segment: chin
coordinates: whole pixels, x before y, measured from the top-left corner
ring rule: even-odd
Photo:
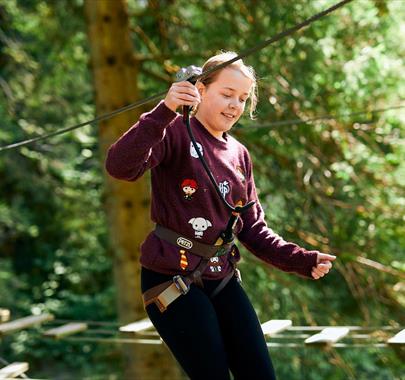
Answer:
[[[233,121],[232,123],[225,126],[225,131],[227,131],[231,129],[237,122],[238,121]]]

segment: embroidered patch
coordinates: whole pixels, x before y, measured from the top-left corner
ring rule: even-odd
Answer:
[[[193,247],[193,243],[189,240],[183,237],[179,237],[176,242],[177,242],[177,245],[183,248],[190,249]]]
[[[218,257],[214,257],[210,259],[210,265],[211,263],[210,268],[211,272],[221,272],[222,270],[221,264],[220,266],[219,263],[219,259]]]
[[[239,179],[243,182],[247,181],[246,180],[245,174],[241,166],[237,166],[236,169],[236,173]]]
[[[202,238],[204,231],[208,229],[208,228],[213,226],[210,221],[202,217],[198,217],[190,219],[188,223],[192,224],[192,228],[194,229],[196,238]]]
[[[181,186],[185,200],[191,200],[193,195],[197,190],[198,189],[198,185],[196,181],[193,179],[184,179],[181,184]]]
[[[219,183],[219,187],[220,191],[224,197],[230,192],[230,186],[227,180],[224,181]]]
[[[184,250],[180,250],[180,266],[182,270],[185,270],[187,268],[188,264],[187,258],[186,255],[186,251]]]
[[[195,158],[198,158],[198,155],[196,150],[195,149],[193,142],[190,142],[190,155]],[[202,156],[204,155],[203,150],[203,148],[201,144],[197,142],[197,146]]]
[[[221,272],[222,270],[221,266],[210,266],[211,273],[212,272]]]

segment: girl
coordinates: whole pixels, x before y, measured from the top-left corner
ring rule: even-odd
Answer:
[[[239,215],[233,229],[234,234],[247,249],[263,261],[287,272],[292,272],[308,278],[319,279],[329,272],[336,257],[315,251],[308,251],[283,239],[266,226],[263,211],[257,196],[249,153],[243,145],[227,133],[243,114],[246,103],[250,99],[250,112],[251,118],[257,104],[255,71],[240,60],[209,75],[194,85],[186,81],[174,83],[163,100],[150,112],[142,115],[137,123],[109,148],[105,167],[109,174],[118,179],[136,181],[146,170],[151,169],[152,194],[151,217],[158,227],[149,234],[141,247],[141,286],[148,315],[160,335],[187,374],[192,379],[230,379],[230,370],[235,379],[275,379],[275,374],[258,318],[238,278],[235,266],[240,257],[237,247],[230,241],[219,254],[215,244],[230,220],[230,211],[224,205],[205,172],[197,153],[197,148],[211,169],[221,194],[232,206],[245,205],[253,200],[255,204]],[[175,112],[181,106],[194,106],[190,122],[198,147],[191,142],[181,116]],[[236,53],[228,52],[211,57],[203,66],[203,72],[235,57]]]

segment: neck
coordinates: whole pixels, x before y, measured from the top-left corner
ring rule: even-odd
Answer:
[[[195,115],[196,118],[204,127],[212,136],[221,141],[225,141],[226,142],[225,138],[223,136],[223,132],[221,131],[217,131],[213,129],[210,127],[208,122],[197,112]]]

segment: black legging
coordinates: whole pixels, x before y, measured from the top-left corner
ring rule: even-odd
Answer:
[[[204,280],[204,290],[192,284],[189,293],[181,296],[168,306],[167,310],[161,314],[155,304],[148,305],[146,310],[149,317],[158,332],[186,373],[193,380],[231,380],[229,369],[236,380],[272,380],[276,379],[273,367],[259,321],[253,307],[244,290],[235,277],[211,300],[209,296],[221,280]],[[142,268],[141,277],[142,293],[154,286],[171,279],[170,276]]]

